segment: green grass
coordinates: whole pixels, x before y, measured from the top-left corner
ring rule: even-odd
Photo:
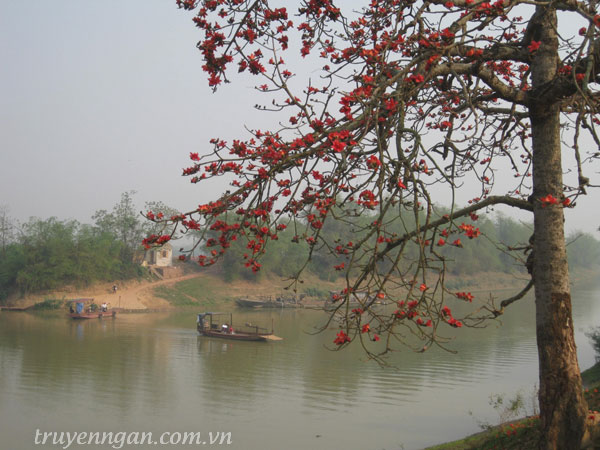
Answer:
[[[199,302],[185,295],[181,292],[175,288],[170,286],[160,286],[154,289],[154,294],[159,297],[169,302],[173,306],[195,306],[199,304]]]
[[[226,291],[218,280],[216,280],[211,277],[199,277],[182,281],[169,286],[160,286],[154,289],[155,295],[166,300],[173,306],[196,306],[213,307],[224,304],[230,301]]]

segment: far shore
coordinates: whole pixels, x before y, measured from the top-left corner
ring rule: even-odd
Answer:
[[[162,297],[156,288],[176,288],[176,284],[189,280],[195,280],[204,287],[192,293],[177,293],[198,305],[224,305],[239,297],[260,298],[293,294],[293,289],[288,289],[291,281],[276,277],[263,276],[257,282],[241,279],[231,282],[226,282],[213,270],[188,272],[176,277],[160,280],[136,280],[118,281],[114,283],[99,283],[84,287],[67,286],[58,290],[27,295],[23,297],[10,299],[6,302],[5,306],[17,308],[26,308],[49,299],[56,300],[70,300],[80,298],[93,298],[95,303],[99,305],[105,302],[112,308],[134,311],[163,311],[180,306]],[[447,286],[455,286],[456,291],[468,291],[488,297],[491,293],[498,297],[509,296],[527,284],[528,277],[526,273],[511,274],[492,272],[483,272],[465,277],[447,277]],[[315,275],[309,275],[299,287],[299,291],[311,287],[318,287],[323,293],[341,288],[343,279],[333,282],[319,280]],[[572,283],[574,287],[583,286],[597,281],[597,271],[578,271],[572,275]],[[313,303],[325,300],[325,298],[309,298],[303,303]],[[113,287],[116,283],[117,290],[113,293]]]

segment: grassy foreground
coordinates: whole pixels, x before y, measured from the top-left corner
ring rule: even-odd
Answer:
[[[538,416],[534,416],[495,426],[488,430],[470,436],[463,439],[427,448],[426,450],[526,450],[538,448],[539,432],[538,428],[539,420]],[[584,394],[588,404],[589,410],[595,413],[600,410],[600,363],[581,373],[585,389]]]

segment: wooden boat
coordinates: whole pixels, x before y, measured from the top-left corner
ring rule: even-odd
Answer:
[[[0,310],[9,311],[26,311],[32,309],[34,305],[29,305],[31,306],[23,307],[4,306],[0,306]]]
[[[280,307],[280,305],[277,305],[276,302],[270,299],[266,300],[253,299],[245,298],[236,298],[236,304],[241,307],[252,308],[263,308]]]
[[[301,301],[307,294],[302,294],[297,298],[296,296],[288,297],[282,297],[284,296],[276,297],[274,301],[271,297],[264,299],[260,299],[240,298],[236,299],[236,304],[241,307],[250,308],[294,308],[303,307]]]
[[[70,312],[66,315],[75,320],[92,319],[108,317],[116,318],[116,310],[110,309],[103,310],[100,308],[95,309],[91,306],[95,303],[93,298],[89,299],[82,298],[82,299],[69,300]],[[73,309],[73,304],[75,305],[75,309]],[[86,309],[86,304],[88,305]]]
[[[68,313],[67,315],[73,319],[91,319],[107,317],[116,317],[116,311],[112,310],[108,310],[106,311],[87,312],[81,313]]]
[[[272,331],[270,332],[263,328],[249,324],[246,324],[244,328],[233,327],[233,323],[232,314],[228,313],[205,312],[197,315],[197,330],[201,335],[210,337],[243,341],[256,341],[281,340],[281,338],[274,336]]]

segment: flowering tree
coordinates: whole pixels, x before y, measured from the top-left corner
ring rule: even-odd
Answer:
[[[485,0],[372,0],[358,10],[355,2],[343,2],[346,11],[329,0],[303,0],[294,13],[267,0],[176,0],[179,7],[196,12],[193,20],[204,35],[199,43],[209,84],[216,89],[242,71],[257,78],[256,88],[269,98],[268,109],[285,115],[276,130],[251,130],[247,138],[228,142],[215,138],[207,155],[190,154],[192,165],[183,171],[195,183],[224,176],[233,187],[217,199],[170,220],[176,227],[204,231],[207,250],[200,258],[200,265],[213,264],[237,238],[246,244],[245,264],[253,271],[260,271],[260,256],[285,229],[293,231],[292,241],[307,248],[309,257],[328,253],[345,277],[346,287],[336,297],[334,317],[341,326],[334,342],[341,347],[358,340],[374,358],[402,343],[421,349],[443,342],[444,331],[501,314],[504,308],[534,285],[539,356],[542,439],[539,448],[558,449],[578,448],[584,431],[586,410],[575,349],[563,223],[563,208],[572,207],[590,184],[583,173],[585,161],[599,156],[596,79],[600,66],[598,39],[600,19],[594,2],[575,1]],[[458,316],[456,302],[471,303],[473,295],[448,291],[443,280],[450,246],[457,252],[480,235],[476,213],[499,203],[533,213],[535,231],[528,247],[527,266],[532,280],[521,293],[497,306],[490,304],[470,315]],[[569,187],[563,182],[562,153],[572,154],[577,178]],[[382,297],[398,303],[394,313],[378,313],[373,304]],[[460,207],[455,200],[462,190],[476,190],[466,206]],[[343,224],[339,239],[325,239],[325,228]],[[433,200],[439,192],[451,205],[448,211],[439,211]],[[145,240],[146,246],[167,241],[170,235],[154,235]],[[356,308],[350,304],[357,292],[366,292]]]

